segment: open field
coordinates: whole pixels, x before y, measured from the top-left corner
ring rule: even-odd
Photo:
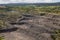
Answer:
[[[0,37],[0,40],[4,39],[5,40],[60,40],[60,6],[40,6],[32,5],[29,5],[25,6],[2,6],[4,7],[0,6],[0,36],[4,36],[2,37]]]

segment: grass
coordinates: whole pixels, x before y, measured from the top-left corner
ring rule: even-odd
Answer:
[[[58,13],[56,14],[60,13],[60,6],[21,6],[17,7],[13,7],[12,10],[15,10],[20,12],[21,13],[37,13],[37,14],[42,12],[53,13]]]
[[[5,9],[4,7],[1,11],[0,9],[0,12],[5,12],[3,13],[8,12],[9,14],[12,10],[13,14],[15,11],[15,13],[19,12],[20,14],[25,13],[23,14],[27,13],[34,14],[38,14],[38,15],[42,12],[47,13],[51,13],[60,14],[60,6],[42,6],[30,5],[31,6],[28,5],[26,6],[14,6],[8,7],[7,5]]]

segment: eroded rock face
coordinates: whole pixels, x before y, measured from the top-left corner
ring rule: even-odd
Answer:
[[[18,30],[12,32],[2,33],[5,37],[6,40],[53,40],[51,37],[52,34],[55,34],[53,32],[56,30],[60,29],[60,15],[51,15],[47,16],[49,15],[41,16],[35,16],[31,15],[33,16],[29,15],[23,15],[22,18],[16,20],[18,21],[13,25],[12,23],[13,26],[18,28]],[[10,35],[9,36],[9,34],[10,34]]]

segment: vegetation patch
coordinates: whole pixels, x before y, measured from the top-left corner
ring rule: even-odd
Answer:
[[[60,40],[60,30],[56,30],[52,36],[53,40]]]
[[[4,40],[4,37],[2,36],[1,35],[0,40]]]

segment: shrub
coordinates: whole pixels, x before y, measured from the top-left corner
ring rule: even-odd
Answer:
[[[5,38],[1,37],[0,36],[0,40],[3,40]]]
[[[54,33],[56,34],[54,35],[52,35],[53,40],[60,40],[60,30],[56,30]]]
[[[4,22],[6,21],[0,20],[0,29],[6,26],[7,24]]]
[[[43,16],[47,13],[40,13],[41,16]]]

